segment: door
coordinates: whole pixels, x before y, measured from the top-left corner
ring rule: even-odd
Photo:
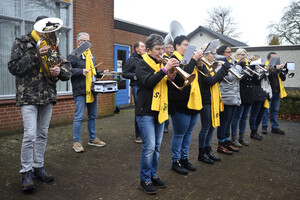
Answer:
[[[126,62],[129,56],[129,46],[114,45],[114,70],[118,72],[122,72],[124,68]],[[129,80],[127,79],[118,82],[118,90],[116,93],[116,105],[130,104],[130,95],[129,90],[130,92],[129,85]]]

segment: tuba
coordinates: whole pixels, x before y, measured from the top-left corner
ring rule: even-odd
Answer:
[[[58,47],[59,43],[59,39],[57,36],[56,32],[62,27],[63,23],[62,19],[56,18],[45,18],[38,21],[34,24],[34,28],[37,32],[44,33],[45,37],[41,38],[37,43],[36,48],[38,58],[42,67],[42,71],[48,83],[52,85],[56,83],[58,79],[57,77],[53,77],[49,74],[47,69],[52,68],[56,66],[58,66],[66,59],[60,55]],[[51,46],[50,47],[47,52],[44,56],[41,56],[39,50],[43,41],[46,41],[47,45]]]
[[[173,21],[172,21],[169,28],[169,32],[166,36],[164,41],[166,45],[169,44],[173,44],[174,39],[178,36],[183,35],[185,35],[185,32],[181,24],[175,20]],[[181,87],[177,85],[174,81],[169,78],[168,79],[178,90],[182,90],[185,87],[191,84],[191,83],[195,78],[195,74],[190,74],[184,71],[184,70],[177,66],[173,69],[184,79],[184,83]],[[159,62],[164,65],[168,62],[168,60],[170,59],[166,58],[164,58]],[[171,73],[173,73],[172,71]]]

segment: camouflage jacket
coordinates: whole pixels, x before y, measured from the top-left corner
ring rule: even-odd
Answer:
[[[51,103],[55,104],[57,99],[56,84],[49,84],[44,76],[40,71],[41,64],[39,60],[36,56],[36,43],[32,37],[30,33],[26,35],[16,38],[11,51],[11,58],[8,64],[8,68],[11,74],[16,77],[16,105],[19,106],[32,104],[33,105],[45,105]],[[69,80],[72,74],[72,68],[70,62],[65,62],[60,65],[60,73],[58,77],[59,80],[65,81]]]

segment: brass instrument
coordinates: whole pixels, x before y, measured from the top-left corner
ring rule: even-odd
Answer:
[[[46,68],[47,69],[52,68],[56,66],[59,66],[65,59],[64,57],[60,55],[58,47],[59,43],[59,39],[57,36],[56,31],[60,29],[62,27],[63,23],[61,19],[57,18],[45,18],[38,21],[34,24],[34,29],[38,32],[43,33],[45,34],[45,38],[41,38],[37,43],[36,47],[37,53],[37,55],[41,64],[43,73],[46,78],[47,82],[50,84],[55,84],[55,83],[58,79],[57,77],[53,77],[47,74]],[[39,51],[40,49],[41,43],[45,40],[48,46],[52,47],[48,49],[47,53],[43,56],[41,56]]]
[[[178,90],[182,90],[185,87],[191,84],[192,81],[194,81],[196,75],[194,74],[190,74],[186,72],[178,66],[172,69],[172,71],[169,72],[171,73],[175,72],[173,71],[174,70],[184,79],[184,83],[183,86],[179,87],[175,82],[174,84],[174,81],[168,77],[168,79]],[[159,62],[162,64],[164,64],[170,60],[168,58],[164,58]]]
[[[216,73],[220,68],[219,66],[224,64],[226,61],[228,62],[227,58],[224,56],[218,56],[217,59],[219,60],[214,59],[213,62],[211,62],[207,61],[204,57],[202,58],[201,59],[202,62],[206,64],[209,68],[209,74],[210,72],[214,72]],[[224,77],[223,78],[224,81],[231,85],[238,81],[242,79],[244,75],[241,75],[235,72],[232,68],[235,67],[233,64],[231,69],[230,67],[229,72],[233,75],[234,75],[236,79],[232,82],[231,82]],[[204,73],[201,71],[199,71],[201,74],[207,77],[208,75]],[[220,60],[221,59],[223,60]]]

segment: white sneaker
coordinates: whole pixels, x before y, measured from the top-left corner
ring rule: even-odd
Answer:
[[[80,141],[76,142],[75,142],[73,146],[74,151],[78,153],[81,152],[85,151],[84,150],[83,146],[81,145]]]

